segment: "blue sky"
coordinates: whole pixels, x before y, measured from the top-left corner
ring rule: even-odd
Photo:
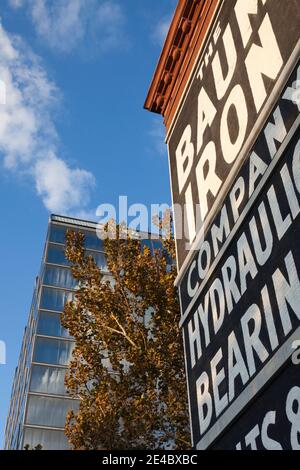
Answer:
[[[99,204],[106,203],[117,205],[119,195],[128,195],[128,203],[170,203],[169,175],[166,149],[163,143],[164,131],[161,118],[145,111],[143,105],[167,29],[177,0],[1,0],[0,47],[0,81],[5,82],[5,102],[0,102],[0,188],[1,210],[0,254],[1,258],[0,340],[5,341],[7,349],[7,365],[0,365],[0,442],[2,442],[13,376],[29,311],[35,278],[39,270],[49,213],[53,212],[91,218]]]

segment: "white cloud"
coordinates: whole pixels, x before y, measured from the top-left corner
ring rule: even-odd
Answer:
[[[9,0],[11,6],[14,8],[26,7],[35,28],[37,34],[50,48],[63,53],[68,53],[78,48],[89,49],[92,47],[98,51],[103,52],[119,46],[122,44],[124,37],[124,16],[122,8],[117,2],[110,0]]]
[[[0,104],[0,153],[3,158],[3,165],[6,170],[33,178],[37,192],[41,197],[46,208],[52,212],[71,213],[82,209],[88,204],[90,191],[94,183],[94,178],[92,174],[82,169],[72,168],[58,156],[59,140],[52,117],[53,108],[58,104],[60,93],[54,83],[50,80],[38,57],[16,36],[9,35],[0,24],[0,78],[5,85],[6,99],[4,104]]]
[[[82,38],[84,34],[83,18],[84,16],[84,5],[82,0],[51,0],[51,3],[47,0],[34,0],[29,2],[30,11],[37,34],[52,48],[57,48],[63,52],[70,52]]]
[[[5,105],[6,103],[6,87],[5,82],[0,79],[0,105]]]
[[[157,117],[159,118],[153,118],[151,128],[149,131],[149,134],[152,140],[153,146],[154,151],[158,154],[164,156],[166,156],[167,152],[167,147],[165,143],[165,127],[161,118],[162,117]]]
[[[172,17],[174,15],[168,15],[160,20],[156,25],[153,30],[152,35],[153,41],[157,44],[161,46],[165,40],[170,26]]]
[[[9,0],[9,3],[12,8],[16,9],[22,7],[24,3],[24,0]]]
[[[76,169],[69,168],[65,162],[50,152],[47,159],[40,160],[36,163],[34,171],[35,172],[36,184],[38,194],[42,196],[45,205],[51,212],[60,213],[64,213],[68,212],[75,207],[84,207],[89,201],[89,195],[90,189],[94,184],[94,179],[90,172],[76,168]]]
[[[99,5],[97,12],[96,21],[96,30],[101,30],[101,36],[98,41],[98,47],[100,46],[101,51],[105,52],[107,50],[117,47],[123,43],[126,42],[126,38],[124,34],[124,30],[123,26],[125,21],[124,15],[120,5],[111,1],[105,1]]]

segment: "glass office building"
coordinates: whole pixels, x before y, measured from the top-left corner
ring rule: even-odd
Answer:
[[[6,425],[5,438],[5,449],[22,449],[27,445],[33,448],[40,443],[44,449],[68,449],[68,443],[64,432],[64,428],[67,411],[76,408],[79,402],[68,397],[64,384],[64,379],[74,346],[74,343],[67,330],[62,327],[60,319],[66,300],[71,299],[74,292],[75,285],[68,262],[65,258],[65,235],[67,229],[78,230],[85,233],[85,246],[88,251],[95,259],[102,271],[108,275],[105,258],[103,251],[103,243],[96,235],[96,223],[87,222],[53,215],[50,218],[40,274],[37,278],[28,323],[25,331],[18,365],[15,374],[12,391],[10,408]]]
[[[63,450],[69,447],[64,431],[67,411],[71,409],[76,410],[79,401],[68,397],[64,384],[65,376],[74,346],[74,342],[67,330],[61,326],[61,314],[68,299],[72,299],[76,285],[72,277],[69,264],[65,257],[65,239],[67,230],[79,231],[85,233],[85,247],[88,254],[93,257],[107,280],[111,277],[108,271],[104,251],[103,243],[96,235],[96,223],[52,215],[50,218],[40,273],[37,279],[27,326],[25,330],[19,361],[15,374],[11,397],[10,408],[6,424],[5,439],[5,449],[18,450],[22,449],[26,446],[33,448],[40,444],[44,450]],[[136,236],[142,240],[142,245],[148,245],[151,251],[156,248],[161,248],[161,242],[157,240],[150,240],[148,234],[141,232]]]

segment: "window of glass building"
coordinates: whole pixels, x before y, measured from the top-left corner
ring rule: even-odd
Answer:
[[[80,228],[76,228],[76,230],[72,227],[70,227],[70,231],[79,231],[85,234],[85,248],[93,250],[103,251],[104,249],[103,241],[97,237],[96,231],[89,230],[85,230]],[[69,227],[64,226],[56,225],[52,225],[50,230],[49,241],[54,243],[58,243],[65,244],[66,242],[66,233]]]
[[[166,259],[168,265],[168,271],[173,264],[174,266],[174,262],[171,258],[168,252],[164,248],[162,243],[160,240],[144,239],[141,242],[142,248],[146,246],[150,249],[151,254],[154,255],[154,251],[156,250],[160,250],[160,252]]]
[[[70,265],[70,262],[66,259],[65,252],[65,248],[58,245],[54,245],[50,244],[49,243],[48,248],[46,260],[49,263],[56,264],[68,266]]]
[[[60,243],[65,244],[66,240],[66,232],[67,228],[63,226],[57,225],[52,224],[50,230],[49,240],[56,243]]]
[[[48,249],[46,260],[47,263],[56,264],[64,266],[69,266],[72,264],[65,258],[65,248],[60,246],[56,245],[49,244]],[[92,251],[87,251],[86,254],[93,257],[95,261],[99,268],[103,270],[107,270],[107,266],[106,259],[104,253]]]
[[[57,313],[47,312],[41,311],[39,317],[37,329],[37,333],[43,335],[49,336],[64,337],[69,338],[70,336],[68,330],[62,326],[61,321],[61,314]]]
[[[70,361],[73,349],[74,349],[74,342],[61,340],[52,339],[37,337],[36,339],[33,360],[34,362],[50,364],[57,365],[68,365]]]
[[[98,238],[96,232],[88,231],[81,231],[84,233],[85,239],[84,245],[86,249],[96,250],[100,251],[104,251],[104,246],[103,241]]]
[[[32,368],[30,388],[30,391],[34,392],[51,394],[60,395],[66,395],[66,389],[64,383],[66,372],[67,369],[52,367],[33,365]]]
[[[160,240],[144,239],[140,241],[142,242],[141,243],[142,249],[145,245],[146,246],[149,248],[152,255],[154,254],[154,250],[162,249],[162,244]]]
[[[68,441],[64,431],[59,431],[39,429],[30,428],[26,427],[24,435],[23,446],[29,445],[31,449],[35,447],[39,444],[42,446],[43,450],[65,450],[69,448]]]
[[[93,257],[97,265],[100,269],[102,271],[108,271],[106,259],[104,253],[100,253],[94,252],[86,251],[86,255],[91,256]]]
[[[50,288],[43,287],[41,297],[40,304],[40,308],[48,310],[59,311],[57,312],[63,311],[65,304],[68,300],[72,300],[74,294],[71,292]]]
[[[71,289],[76,286],[77,282],[73,277],[70,268],[64,268],[52,266],[46,266],[43,279],[43,284],[52,286],[63,287]]]
[[[45,397],[39,396],[35,396],[31,395],[28,399],[28,403],[26,419],[26,424],[45,426],[52,427],[65,427],[66,417],[69,410],[78,410],[78,402],[69,399]]]

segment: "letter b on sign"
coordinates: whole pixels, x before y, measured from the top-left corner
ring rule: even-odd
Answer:
[[[201,434],[203,434],[209,426],[212,416],[212,401],[211,396],[209,392],[209,379],[207,373],[203,372],[197,380],[196,384],[197,392],[198,410],[200,430]]]

